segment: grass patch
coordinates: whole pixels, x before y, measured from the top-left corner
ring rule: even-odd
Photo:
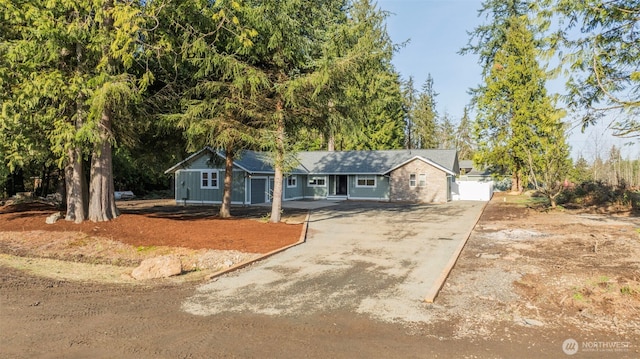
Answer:
[[[548,198],[544,197],[536,196],[532,196],[531,193],[524,193],[522,194],[512,195],[508,195],[504,197],[506,203],[510,203],[525,207],[536,207],[545,206],[549,204]]]
[[[147,253],[155,250],[158,248],[155,246],[140,246],[136,247],[137,252],[142,253]]]

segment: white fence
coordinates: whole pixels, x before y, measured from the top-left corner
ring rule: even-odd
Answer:
[[[453,185],[453,200],[460,200],[483,201],[489,201],[493,194],[493,181],[486,182],[470,181],[456,181]]]

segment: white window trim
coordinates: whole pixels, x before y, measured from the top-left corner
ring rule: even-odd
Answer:
[[[377,187],[377,176],[373,175],[356,175],[356,181],[355,186],[358,188],[373,188]],[[369,185],[365,184],[363,185],[359,185],[358,182],[360,179],[364,179],[366,181],[370,179],[373,179],[373,185]]]
[[[410,188],[414,188],[417,187],[417,175],[415,173],[411,173],[410,175],[409,173],[409,184]],[[413,181],[411,178],[413,175]]]
[[[297,181],[298,183],[298,176],[296,175],[289,175],[291,176],[287,176],[286,182],[287,184],[287,188],[297,188],[298,186]],[[292,183],[294,184],[290,184],[290,181],[294,182]]]
[[[217,170],[200,170],[200,188],[203,189],[219,189],[219,171]],[[207,186],[203,186],[203,178],[202,178],[204,173],[208,173],[208,182],[207,180],[208,185]],[[215,186],[211,186],[213,176],[211,175],[215,174]]]
[[[309,176],[307,183],[308,187],[326,187],[327,185],[327,181],[326,176],[311,176],[310,178]],[[319,184],[315,184],[309,183],[313,180],[321,180],[319,179],[323,180],[324,184],[320,185]]]

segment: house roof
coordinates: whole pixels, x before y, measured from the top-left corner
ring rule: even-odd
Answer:
[[[492,172],[491,168],[487,167],[483,169],[478,169],[476,165],[474,164],[473,160],[460,160],[460,169],[464,169],[466,173],[462,173],[463,175],[472,177],[476,176],[477,177],[484,177],[491,176]]]
[[[238,154],[234,160],[234,166],[243,170],[249,173],[274,173],[274,169],[272,164],[272,160],[268,152],[262,152],[245,150]],[[178,163],[165,171],[165,174],[173,173],[181,169],[188,168],[191,163],[192,163],[202,156],[214,154],[223,159],[225,158],[225,151],[219,151],[207,146]],[[300,164],[296,163],[290,173],[303,174],[309,173],[306,169],[302,168]]]
[[[459,171],[456,150],[427,149],[429,150],[405,150],[341,151],[317,151],[299,152],[297,156],[298,162],[290,172],[296,174],[320,174],[324,175],[339,174],[370,174],[381,175],[386,174],[403,165],[415,159],[424,161],[452,175],[456,175]],[[267,152],[244,151],[234,160],[234,165],[250,173],[273,173],[272,160]],[[164,173],[172,173],[182,168],[186,168],[193,161],[208,151],[224,158],[224,152],[216,151],[208,147],[206,147],[200,151],[192,155],[169,169]]]
[[[473,160],[460,160],[459,163],[459,167],[462,169],[468,169],[470,170],[474,168]]]
[[[457,158],[455,150],[437,150],[404,150],[338,151],[333,152],[325,151],[299,152],[298,157],[301,163],[310,173],[319,174],[376,174],[380,175],[388,173],[402,165],[414,159],[420,159],[433,165],[448,173],[455,175],[458,170]]]

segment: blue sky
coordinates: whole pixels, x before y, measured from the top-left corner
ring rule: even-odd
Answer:
[[[413,76],[415,88],[420,89],[430,73],[434,81],[434,91],[439,94],[436,98],[438,114],[446,112],[456,120],[462,116],[464,107],[470,102],[470,96],[467,92],[469,88],[475,87],[482,81],[481,70],[477,56],[470,54],[463,56],[458,54],[459,50],[467,44],[469,39],[467,32],[488,21],[484,16],[478,18],[478,10],[481,6],[482,0],[378,0],[378,7],[391,13],[387,19],[387,30],[393,42],[397,44],[410,41],[394,55],[393,64],[405,80]],[[574,157],[581,155],[588,159],[595,157],[595,147],[605,150],[605,158],[611,145],[622,147],[631,140],[612,137],[605,124],[601,124],[582,133],[577,129],[572,131],[569,141],[572,147],[572,153]],[[640,144],[636,140],[633,146],[624,146],[624,155],[636,158],[640,156]],[[562,86],[557,82],[548,87],[551,92],[563,92]]]

